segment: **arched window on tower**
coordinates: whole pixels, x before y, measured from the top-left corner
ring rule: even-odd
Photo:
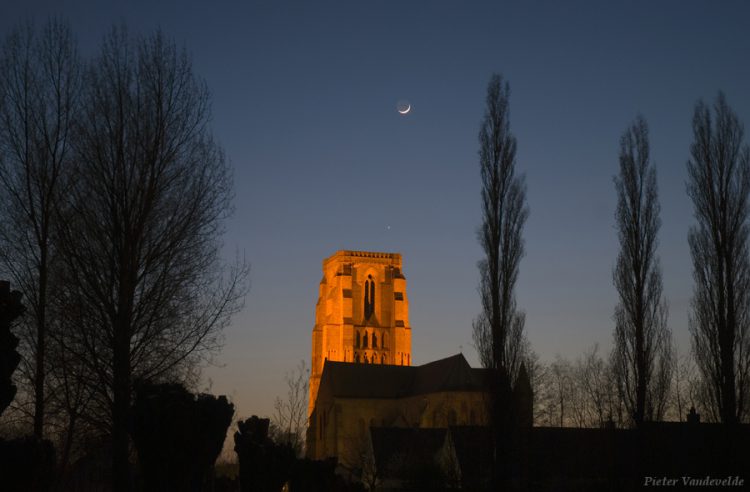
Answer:
[[[371,279],[370,286],[370,314],[371,316],[374,312],[375,306],[375,284],[374,280]]]
[[[383,332],[381,342],[381,347],[383,348],[387,348],[387,334]]]
[[[367,354],[364,354],[364,362],[365,364],[369,364],[369,360]]]
[[[368,275],[368,278],[365,283],[364,294],[364,314],[365,320],[369,320],[374,312],[375,283],[371,275]]]
[[[355,360],[354,358],[355,363],[359,363],[360,361],[360,357],[359,353],[356,353],[355,351]]]
[[[360,333],[358,330],[356,333],[355,344],[355,348],[360,348]]]
[[[368,348],[368,334],[369,333],[365,332],[363,338],[363,342],[362,347],[364,348]]]
[[[386,362],[384,353],[382,356],[381,354],[381,364],[385,364]]]
[[[377,337],[376,333],[373,333],[372,336],[372,348],[377,348]]]

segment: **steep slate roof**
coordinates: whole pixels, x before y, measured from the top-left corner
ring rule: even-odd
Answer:
[[[321,378],[319,394],[331,397],[378,398],[397,398],[444,391],[478,391],[482,389],[486,370],[471,368],[461,353],[456,355],[420,366],[400,366],[326,361]]]

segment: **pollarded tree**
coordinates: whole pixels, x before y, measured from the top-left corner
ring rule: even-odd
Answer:
[[[666,405],[671,375],[671,333],[667,326],[667,308],[662,296],[662,277],[656,250],[658,243],[657,235],[660,227],[658,192],[655,167],[650,160],[650,150],[647,124],[641,116],[623,135],[620,142],[620,173],[613,179],[619,200],[615,215],[620,247],[620,251],[613,274],[613,281],[620,298],[614,314],[615,328],[613,356],[616,379],[628,412],[637,426],[646,421],[662,419]]]
[[[180,384],[144,384],[136,387],[136,394],[133,405],[133,440],[138,452],[139,464],[143,473],[145,491],[181,490],[205,490],[212,482],[215,462],[221,451],[235,409],[225,396],[216,397],[209,394],[192,395]]]
[[[160,33],[134,41],[122,30],[115,29],[105,40],[101,52],[86,69],[81,116],[76,129],[74,183],[62,208],[67,218],[58,235],[64,260],[65,312],[76,328],[65,339],[66,347],[84,366],[96,393],[92,406],[100,408],[99,417],[109,428],[113,442],[113,479],[115,491],[128,490],[128,432],[133,381],[155,382],[177,379],[218,346],[221,330],[241,304],[247,270],[243,263],[228,273],[219,258],[221,225],[231,210],[231,174],[221,149],[213,140],[209,127],[209,95],[204,83],[193,74],[190,59]]]
[[[748,247],[748,234],[750,230],[748,200],[750,189],[750,150],[743,142],[743,127],[721,92],[714,103],[713,118],[709,107],[701,101],[696,105],[693,120],[694,140],[690,148],[691,156],[687,164],[688,174],[687,192],[693,202],[697,224],[689,230],[689,243],[693,261],[695,286],[690,319],[693,352],[699,369],[710,393],[712,417],[725,423],[735,423],[746,419],[749,413],[750,399],[750,262]]]

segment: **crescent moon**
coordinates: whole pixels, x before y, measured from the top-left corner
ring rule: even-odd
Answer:
[[[411,108],[410,104],[408,104],[406,108],[402,110],[403,109],[398,109],[397,111],[401,114],[406,114],[410,112]]]

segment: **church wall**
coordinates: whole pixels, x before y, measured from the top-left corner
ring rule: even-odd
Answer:
[[[418,395],[402,398],[349,398],[335,397],[329,398],[321,395],[311,420],[311,431],[308,435],[308,456],[317,459],[337,456],[342,464],[356,466],[356,461],[362,459],[362,453],[370,427],[399,427],[444,428],[450,425],[483,425],[488,422],[487,417],[485,394],[477,391],[450,391]]]

